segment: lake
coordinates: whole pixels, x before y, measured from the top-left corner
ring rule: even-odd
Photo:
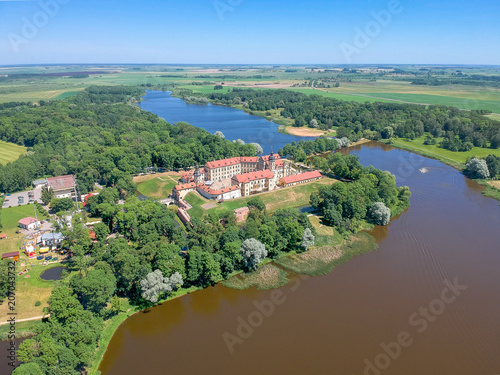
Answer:
[[[240,110],[227,107],[210,104],[206,105],[189,104],[178,98],[171,96],[171,92],[155,91],[148,91],[139,104],[142,109],[152,112],[163,118],[168,122],[173,124],[177,122],[187,122],[193,125],[204,129],[213,134],[217,131],[221,131],[225,135],[226,139],[232,140],[241,139],[246,143],[258,142],[262,147],[265,154],[270,154],[272,147],[275,152],[286,144],[295,141],[315,139],[310,137],[302,137],[291,135],[282,134],[277,132],[278,125],[259,116],[251,115]]]
[[[294,280],[276,291],[235,290],[219,285],[173,300],[127,319],[113,336],[100,368],[104,375],[133,374],[246,374],[439,375],[500,375],[500,245],[500,208],[498,202],[481,194],[483,187],[465,177],[458,171],[437,161],[375,142],[342,151],[360,156],[361,163],[390,171],[396,176],[398,185],[408,185],[412,192],[411,207],[385,227],[377,227],[371,232],[379,245],[378,250],[355,258],[335,268],[330,275]],[[187,106],[185,115],[196,117],[199,106]],[[234,113],[233,108],[217,107],[229,113]],[[181,120],[182,112],[178,109],[176,116]],[[422,167],[429,169],[427,173],[419,172]]]

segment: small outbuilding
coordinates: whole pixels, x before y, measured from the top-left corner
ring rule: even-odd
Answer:
[[[2,256],[2,260],[8,259],[19,260],[20,253],[17,251],[15,252],[3,253]]]
[[[26,245],[25,248],[25,252],[28,257],[32,257],[37,255],[36,254],[35,247],[32,245]]]
[[[32,217],[27,217],[18,221],[19,227],[20,227],[27,230],[32,230],[38,228],[40,225],[40,221]]]

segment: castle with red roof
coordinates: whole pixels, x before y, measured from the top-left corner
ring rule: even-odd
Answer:
[[[321,178],[321,174],[317,171],[312,175],[309,171],[305,174],[297,174],[290,164],[281,159],[280,155],[275,155],[272,151],[271,154],[258,157],[237,157],[207,162],[203,168],[197,168],[181,175],[181,183],[174,188],[172,194],[175,200],[179,200],[192,191],[196,191],[201,195],[209,199],[225,200],[248,196],[252,194],[275,190],[279,186],[288,186],[311,181]],[[302,175],[307,178],[301,179]]]

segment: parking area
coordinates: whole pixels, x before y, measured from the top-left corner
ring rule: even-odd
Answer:
[[[3,208],[16,207],[20,205],[25,205],[30,203],[30,199],[29,192],[32,191],[34,194],[33,199],[41,203],[41,188],[36,188],[28,191],[11,194],[6,196],[4,202],[2,206]],[[19,198],[22,197],[22,203],[20,203]]]

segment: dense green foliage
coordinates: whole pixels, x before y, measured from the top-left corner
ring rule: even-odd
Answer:
[[[326,160],[328,169],[339,176],[351,179],[351,183],[341,183],[320,187],[319,192],[311,194],[311,205],[322,213],[325,224],[332,226],[341,232],[357,232],[362,226],[364,221],[370,221],[376,224],[383,224],[378,217],[369,214],[373,203],[380,202],[390,209],[393,215],[400,212],[409,206],[410,190],[406,187],[396,188],[395,177],[389,173],[370,167],[362,167],[356,156],[343,156],[339,154],[331,154]]]
[[[500,157],[491,154],[483,159],[473,158],[467,161],[464,173],[470,178],[477,179],[482,179],[489,178],[496,179],[500,172]]]
[[[131,183],[130,174],[142,172],[147,167],[183,168],[205,163],[210,160],[236,156],[252,156],[255,152],[254,147],[229,142],[185,123],[171,125],[156,115],[143,111],[137,106],[124,103],[126,99],[140,95],[141,91],[136,88],[124,87],[91,87],[78,95],[61,101],[47,102],[40,106],[20,106],[0,108],[0,139],[28,147],[27,155],[0,168],[0,191],[12,192],[28,188],[34,179],[46,176],[72,173],[76,175],[80,193],[86,193],[98,179],[102,179],[109,186],[119,187],[123,192],[132,192],[136,189]]]

